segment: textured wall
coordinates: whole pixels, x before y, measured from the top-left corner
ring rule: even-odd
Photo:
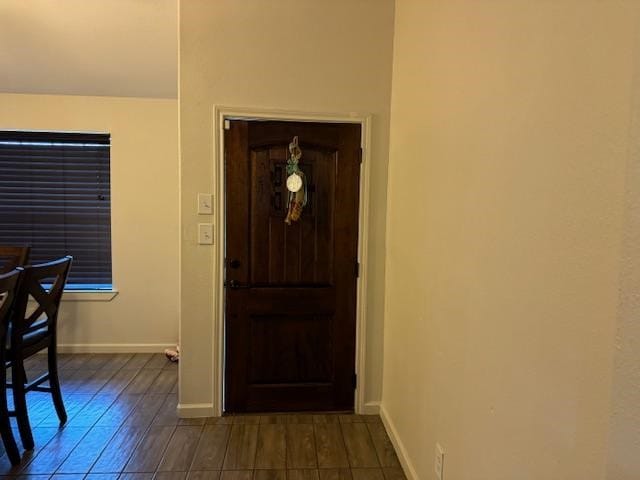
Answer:
[[[619,292],[620,252],[631,112],[634,52],[637,47],[638,3],[617,1],[444,1],[398,0],[396,4],[388,201],[387,280],[383,408],[418,479],[433,480],[433,447],[438,440],[445,449],[445,479],[451,480],[603,479],[606,471],[612,373]],[[637,424],[637,354],[637,319],[630,315],[617,326],[627,355],[619,359],[620,428],[630,418],[636,423],[620,437],[621,455],[637,477]],[[637,311],[637,290],[629,307]],[[628,255],[637,255],[637,243]]]

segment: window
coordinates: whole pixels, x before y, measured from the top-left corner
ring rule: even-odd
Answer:
[[[112,289],[110,197],[110,134],[44,132],[0,131],[0,245],[31,245],[31,263],[42,263],[70,254],[74,258],[66,290],[99,290]]]

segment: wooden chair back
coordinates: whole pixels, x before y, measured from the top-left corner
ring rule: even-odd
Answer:
[[[0,436],[6,452],[11,464],[15,466],[19,464],[22,459],[15,440],[9,419],[9,413],[7,401],[6,364],[6,339],[8,327],[17,295],[20,287],[20,283],[23,272],[23,268],[18,268],[6,274],[0,274],[0,388]]]
[[[23,268],[18,268],[8,273],[0,275],[0,348],[3,353],[6,343],[6,333],[8,328],[9,318],[18,290],[20,278],[23,272]],[[2,360],[4,360],[4,354],[1,354]]]
[[[28,263],[30,254],[30,246],[8,246],[0,245],[0,274],[11,272],[17,267],[22,267]]]
[[[72,256],[67,256],[60,259],[47,263],[24,267],[24,272],[16,300],[14,312],[12,316],[11,335],[11,349],[19,349],[25,335],[47,328],[49,334],[55,337],[58,312],[61,299],[68,276],[72,261]],[[28,312],[28,302],[31,297],[36,303],[36,309]]]

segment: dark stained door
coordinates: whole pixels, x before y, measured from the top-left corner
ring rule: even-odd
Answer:
[[[272,121],[229,121],[225,136],[226,228],[225,297],[225,412],[331,410],[352,410],[354,405],[354,391],[359,180],[361,156],[360,141],[360,125]],[[288,147],[294,136],[298,136],[302,154],[300,166],[308,181],[308,201],[298,222],[286,225],[288,191],[286,187]]]

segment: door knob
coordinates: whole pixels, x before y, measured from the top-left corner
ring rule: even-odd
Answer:
[[[239,260],[235,259],[234,259],[230,261],[230,268],[234,269],[238,269],[240,267],[241,263]]]

